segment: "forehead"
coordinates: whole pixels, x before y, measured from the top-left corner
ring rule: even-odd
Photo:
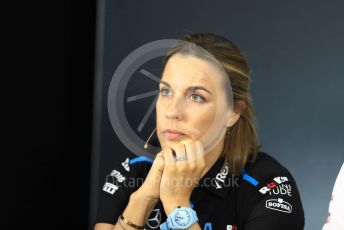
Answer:
[[[221,74],[217,67],[209,61],[190,55],[186,55],[177,53],[172,56],[168,61],[165,67],[163,74],[162,80],[169,82],[172,85],[186,85],[198,83],[211,87],[217,88],[221,86]]]

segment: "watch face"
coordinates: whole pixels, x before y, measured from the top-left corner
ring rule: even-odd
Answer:
[[[174,218],[175,223],[176,223],[180,226],[186,226],[190,223],[191,219],[191,217],[190,213],[184,210],[181,210],[177,212]]]

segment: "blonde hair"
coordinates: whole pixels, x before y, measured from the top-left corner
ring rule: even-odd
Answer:
[[[190,44],[194,44],[202,48],[211,54],[222,66],[228,75],[232,88],[234,109],[238,107],[237,103],[239,100],[245,102],[245,108],[241,113],[240,117],[236,123],[230,128],[230,134],[225,136],[224,148],[221,156],[225,157],[225,162],[228,163],[230,170],[233,175],[239,175],[247,162],[253,162],[261,146],[258,139],[256,124],[251,96],[249,92],[250,74],[250,70],[245,57],[234,43],[225,37],[209,33],[196,33],[187,35],[180,39]],[[169,59],[176,53],[180,53],[193,55],[208,59],[208,58],[201,55],[197,55],[190,46],[186,46],[181,42],[173,46],[168,52],[165,57],[164,63],[166,64]]]

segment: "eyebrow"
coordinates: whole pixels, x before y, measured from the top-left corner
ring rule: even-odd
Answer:
[[[203,90],[207,92],[211,95],[213,94],[209,91],[209,90],[202,86],[191,86],[187,89],[189,89],[193,91],[199,90],[197,89]],[[162,80],[158,83],[163,84],[171,88],[170,84],[165,81]]]

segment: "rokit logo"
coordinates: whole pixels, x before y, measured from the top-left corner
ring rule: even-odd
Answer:
[[[216,185],[216,189],[218,189],[222,188],[222,187],[219,182],[224,183],[229,171],[229,166],[226,164],[216,176],[216,180],[215,181]]]
[[[281,184],[277,186],[277,187],[270,191],[269,192],[270,195],[285,195],[292,196],[292,192],[291,185],[289,184]]]
[[[288,178],[286,177],[275,177],[272,182],[268,183],[266,186],[262,187],[259,191],[260,192],[263,194],[265,194],[276,187],[278,185],[288,181]]]
[[[127,159],[123,162],[122,163],[123,168],[127,171],[129,172],[130,170],[129,162],[129,158],[125,158]]]
[[[287,213],[291,213],[292,211],[292,206],[287,202],[280,198],[276,199],[270,199],[266,201],[266,208],[278,211]]]

